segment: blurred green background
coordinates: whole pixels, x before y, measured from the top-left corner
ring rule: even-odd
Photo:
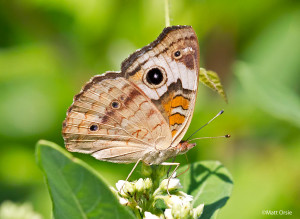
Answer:
[[[192,25],[198,35],[201,57],[201,66],[219,73],[229,99],[228,105],[217,94],[200,84],[195,114],[187,136],[209,120],[223,108],[226,112],[206,128],[197,133],[197,137],[231,134],[231,139],[214,139],[197,141],[197,147],[188,153],[189,162],[200,160],[220,160],[232,174],[235,183],[233,193],[227,204],[220,212],[220,218],[271,218],[262,214],[262,210],[290,210],[294,214],[287,218],[300,218],[300,63],[300,2],[295,0],[170,0],[171,25]],[[18,203],[30,202],[35,210],[46,218],[51,218],[51,204],[42,173],[36,165],[34,153],[36,142],[40,139],[51,140],[63,146],[61,127],[67,108],[71,105],[73,97],[92,76],[110,70],[120,70],[120,64],[129,54],[151,42],[157,37],[165,26],[163,0],[46,0],[0,0],[0,7],[0,202],[8,200]],[[114,164],[98,161],[86,155],[73,154],[98,169],[111,186],[119,179],[125,179],[133,165]],[[177,159],[185,165],[186,159],[182,156]]]

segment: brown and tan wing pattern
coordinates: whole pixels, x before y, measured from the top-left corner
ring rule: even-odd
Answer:
[[[122,71],[127,79],[132,82],[142,90],[153,102],[160,111],[169,125],[170,130],[173,138],[171,146],[175,146],[181,141],[189,126],[194,109],[198,85],[199,65],[199,47],[197,37],[191,26],[173,26],[165,28],[156,40],[143,48],[137,51],[127,58],[122,64]]]
[[[122,162],[126,163],[135,162],[148,152],[157,149],[159,150],[167,147],[172,143],[172,138],[169,126],[160,112],[146,95],[136,86],[131,82],[125,79],[121,73],[109,72],[104,75],[96,76],[87,83],[79,94],[74,97],[74,101],[68,111],[66,120],[63,125],[63,135],[67,149],[70,151],[92,154],[95,158],[112,162]]]

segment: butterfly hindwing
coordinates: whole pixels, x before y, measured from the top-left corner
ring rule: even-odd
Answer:
[[[198,86],[199,64],[199,47],[197,37],[193,29],[189,26],[174,26],[166,28],[155,41],[134,53],[122,63],[122,70],[127,78],[139,87],[153,102],[160,111],[168,124],[173,137],[172,146],[176,146],[182,139],[190,123],[194,108]],[[150,83],[147,76],[152,74],[156,70],[163,78],[160,83]]]

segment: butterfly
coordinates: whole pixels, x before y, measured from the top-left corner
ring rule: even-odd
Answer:
[[[120,163],[137,163],[141,161],[149,165],[155,164],[168,165],[180,165],[176,163],[167,163],[166,160],[186,152],[196,145],[182,140],[190,124],[195,106],[199,77],[199,47],[196,34],[191,26],[171,26],[165,28],[155,41],[131,54],[128,58],[123,61],[120,72],[108,72],[104,74],[95,76],[82,88],[81,92],[74,97],[73,103],[67,111],[67,116],[63,124],[62,132],[66,147],[68,151],[90,154],[98,160]]]

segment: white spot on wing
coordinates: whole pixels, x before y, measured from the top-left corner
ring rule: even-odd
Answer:
[[[177,73],[175,72],[177,71],[172,70],[168,64],[169,63],[171,62],[171,59],[167,57],[164,59],[165,58],[161,55],[159,56],[161,60],[164,60],[164,65],[163,65],[166,71],[168,79],[167,77],[167,84],[168,86],[173,83],[177,81],[178,77]]]
[[[153,68],[155,65],[154,61],[152,60],[154,59],[150,59],[143,65],[143,69],[146,70],[150,68]]]
[[[158,97],[157,92],[154,92],[156,91],[149,88],[149,87],[144,84],[139,84],[138,87],[145,93],[146,93],[149,98],[152,99],[158,100],[159,99],[159,95]]]
[[[180,106],[172,109],[172,114],[179,113],[183,115],[185,115],[187,110],[182,109]]]
[[[167,87],[168,86],[164,85],[163,86],[157,89],[156,90],[159,96],[162,96],[166,91],[167,93]]]

